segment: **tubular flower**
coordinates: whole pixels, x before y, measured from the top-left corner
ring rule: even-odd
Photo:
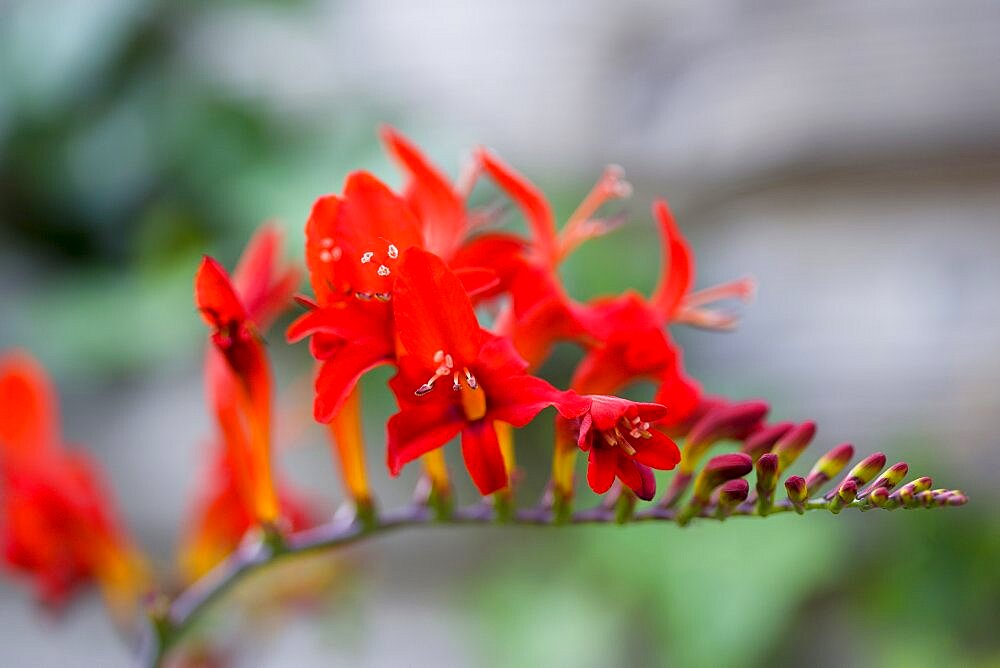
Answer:
[[[215,458],[201,487],[180,553],[181,574],[185,581],[193,581],[208,572],[237,548],[243,538],[258,522],[252,507],[246,503],[239,467],[227,447],[218,447],[215,451]],[[314,523],[308,504],[284,487],[278,493],[283,516],[289,530],[298,531],[307,528]]]
[[[232,281],[221,265],[211,257],[205,257],[195,277],[195,301],[206,322],[212,328],[211,343],[206,360],[206,381],[209,398],[230,463],[238,473],[235,477],[248,510],[257,522],[272,523],[279,518],[279,505],[273,481],[271,460],[272,378],[269,363],[260,332],[288,302],[298,282],[298,273],[293,269],[279,270],[276,264],[280,249],[280,236],[274,228],[266,227],[251,241]]]
[[[147,564],[126,534],[112,499],[93,461],[82,452],[66,449],[60,439],[56,398],[46,374],[34,360],[21,353],[8,353],[0,358],[0,474],[3,486],[0,501],[0,536],[4,560],[11,569],[33,576],[40,600],[52,605],[61,604],[74,588],[92,579],[97,581],[112,613],[125,622],[149,583]]]
[[[589,406],[578,418],[578,434],[577,443],[580,449],[589,453],[587,478],[589,486],[595,493],[602,494],[608,490],[616,477],[643,500],[652,500],[656,491],[655,477],[650,469],[668,470],[674,468],[680,460],[680,450],[671,439],[650,425],[666,415],[666,408],[658,404],[634,402],[610,396],[588,396]]]
[[[400,350],[399,373],[389,382],[401,409],[388,422],[388,465],[391,473],[396,476],[405,464],[441,446],[461,432],[463,455],[471,477],[484,496],[506,487],[509,478],[494,423],[499,421],[521,428],[543,409],[553,405],[570,412],[575,398],[526,373],[526,365],[506,339],[491,335],[479,326],[469,298],[458,278],[435,255],[413,248],[401,264],[393,297],[393,307]]]

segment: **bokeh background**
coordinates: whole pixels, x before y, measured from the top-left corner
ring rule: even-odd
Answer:
[[[818,451],[848,439],[865,451],[881,450],[970,493],[971,505],[949,512],[791,516],[689,528],[439,529],[394,535],[351,548],[333,565],[334,584],[306,614],[248,620],[239,635],[219,632],[238,666],[525,665],[1000,665],[1000,452],[996,436],[1000,401],[1000,6],[988,0],[951,3],[906,0],[821,2],[493,1],[262,2],[0,0],[0,347],[27,347],[51,369],[61,388],[66,438],[86,446],[106,466],[133,531],[157,561],[169,565],[212,430],[202,403],[201,368],[205,333],[191,302],[191,278],[200,254],[209,251],[231,266],[252,230],[266,218],[281,221],[298,256],[304,219],[315,196],[337,190],[348,170],[363,167],[399,183],[375,136],[380,121],[397,125],[453,175],[474,144],[488,144],[546,189],[565,218],[608,162],[621,163],[635,187],[628,227],[581,250],[564,271],[576,297],[654,285],[659,258],[648,202],[667,195],[699,254],[699,286],[751,273],[762,285],[735,334],[678,331],[691,369],[714,392],[771,399],[778,418],[820,420]],[[90,593],[59,617],[36,610],[23,583],[0,583],[0,664],[7,666],[126,665],[130,656]],[[270,336],[282,393],[281,468],[332,512],[340,496],[321,431],[309,422],[309,359],[305,347],[284,346],[279,328]],[[373,400],[367,427],[377,487],[386,506],[405,501],[414,471],[390,484],[382,470],[382,426],[392,406]],[[525,495],[542,489],[548,456],[544,423],[521,439]],[[578,354],[567,348],[546,369],[560,379]],[[384,374],[367,385],[374,400]]]

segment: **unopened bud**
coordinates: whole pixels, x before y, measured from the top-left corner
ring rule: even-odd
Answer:
[[[803,514],[805,509],[805,502],[808,496],[806,483],[804,478],[800,476],[790,476],[784,483],[787,496],[792,506],[798,514]]]
[[[808,421],[791,428],[775,445],[773,451],[779,457],[779,470],[784,471],[793,463],[810,443],[815,436],[816,426],[814,422]]]
[[[713,457],[700,472],[695,480],[693,496],[687,506],[678,514],[677,521],[682,525],[686,524],[710,502],[712,493],[715,488],[730,480],[741,478],[753,469],[753,464],[750,456],[743,453],[733,453]]]
[[[884,489],[887,491],[892,489],[905,477],[908,472],[908,465],[904,462],[898,462],[888,469],[874,482],[858,495],[858,498],[864,498],[870,495],[876,489]]]
[[[808,493],[815,496],[829,481],[840,473],[853,457],[854,453],[853,445],[845,443],[833,448],[819,459],[806,477]]]
[[[867,457],[853,467],[842,482],[853,481],[856,485],[859,488],[873,479],[885,466],[886,458],[883,453],[879,452]],[[836,492],[831,492],[826,497],[828,500],[832,498]]]
[[[717,509],[716,514],[719,519],[723,519],[729,515],[737,506],[747,499],[749,492],[749,484],[747,480],[743,478],[729,480],[721,485],[718,490]]]
[[[721,484],[732,479],[741,478],[753,470],[753,464],[749,455],[742,453],[732,453],[712,457],[696,478],[694,490],[694,497],[705,503],[709,502],[712,491]]]
[[[853,479],[848,478],[839,486],[835,494],[829,501],[828,508],[832,513],[837,514],[845,507],[854,501],[856,497],[858,489],[857,483]]]
[[[759,458],[756,465],[756,474],[757,510],[762,516],[767,514],[773,504],[773,493],[777,483],[779,464],[779,457],[773,453],[766,453]]]
[[[694,471],[702,455],[716,442],[726,439],[741,440],[756,430],[769,411],[769,407],[764,401],[747,401],[740,403],[720,406],[708,412],[693,426],[685,444],[681,464],[681,471],[690,473]]]
[[[890,499],[896,499],[901,506],[908,508],[912,508],[918,506],[914,496],[931,488],[933,482],[930,477],[924,476],[908,483],[904,485],[890,495]]]
[[[773,425],[764,427],[758,430],[746,438],[742,447],[741,451],[749,455],[755,460],[761,455],[772,450],[774,444],[795,426],[790,422],[781,422]]]
[[[896,507],[897,503],[889,499],[889,491],[884,487],[876,487],[866,497],[871,505],[890,510]]]

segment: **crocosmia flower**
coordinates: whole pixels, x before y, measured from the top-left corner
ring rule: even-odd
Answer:
[[[401,409],[388,422],[388,466],[395,476],[407,462],[441,446],[460,433],[463,456],[473,480],[483,495],[503,489],[509,481],[494,423],[503,422],[521,428],[546,407],[554,405],[568,411],[572,398],[540,379],[526,373],[526,365],[506,339],[492,335],[480,327],[465,288],[439,257],[418,249],[409,251],[401,265],[393,295],[393,307],[400,350],[399,372],[390,383]]]
[[[300,279],[297,270],[279,267],[280,249],[280,234],[274,227],[265,227],[252,240],[232,280],[222,266],[213,258],[205,257],[195,277],[195,300],[200,311],[212,330],[210,347],[206,359],[206,382],[209,398],[227,454],[227,460],[237,473],[235,477],[249,514],[259,522],[276,522],[280,513],[271,467],[272,376],[261,332],[289,301]]]
[[[602,494],[608,490],[616,477],[640,498],[646,500],[652,499],[657,491],[652,469],[667,470],[674,468],[680,460],[680,452],[674,441],[650,425],[666,415],[666,408],[658,404],[634,402],[610,396],[587,396],[591,406],[578,418],[578,447],[589,454],[587,477],[588,483],[594,492]]]
[[[93,461],[83,451],[66,449],[60,438],[56,398],[46,374],[35,361],[20,352],[0,356],[0,472],[2,483],[0,502],[0,538],[4,560],[11,569],[33,576],[40,599],[49,604],[59,604],[80,584],[97,580],[112,612],[125,622],[149,583],[145,562],[126,534],[112,498]]]

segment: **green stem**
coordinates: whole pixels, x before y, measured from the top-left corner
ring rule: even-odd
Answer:
[[[496,523],[496,511],[486,503],[454,510],[445,516],[424,505],[415,505],[366,517],[333,522],[276,540],[274,535],[264,531],[261,540],[241,547],[218,566],[175,598],[166,609],[153,616],[141,643],[139,666],[160,667],[171,649],[190,632],[213,603],[248,576],[284,559],[328,550],[397,529],[436,524],[460,525]],[[618,507],[599,506],[574,512],[567,522],[560,522],[553,509],[543,508],[511,509],[506,523],[523,526],[553,526],[577,524],[615,524],[621,520]],[[653,506],[634,512],[628,522],[675,521],[681,510]],[[745,503],[729,511],[728,517],[761,516],[754,503]],[[715,504],[708,504],[691,519],[720,520]],[[767,514],[792,512],[795,508],[786,500],[772,504]],[[829,510],[827,502],[821,498],[805,502],[804,510]],[[844,508],[872,509],[863,499],[847,504]]]

